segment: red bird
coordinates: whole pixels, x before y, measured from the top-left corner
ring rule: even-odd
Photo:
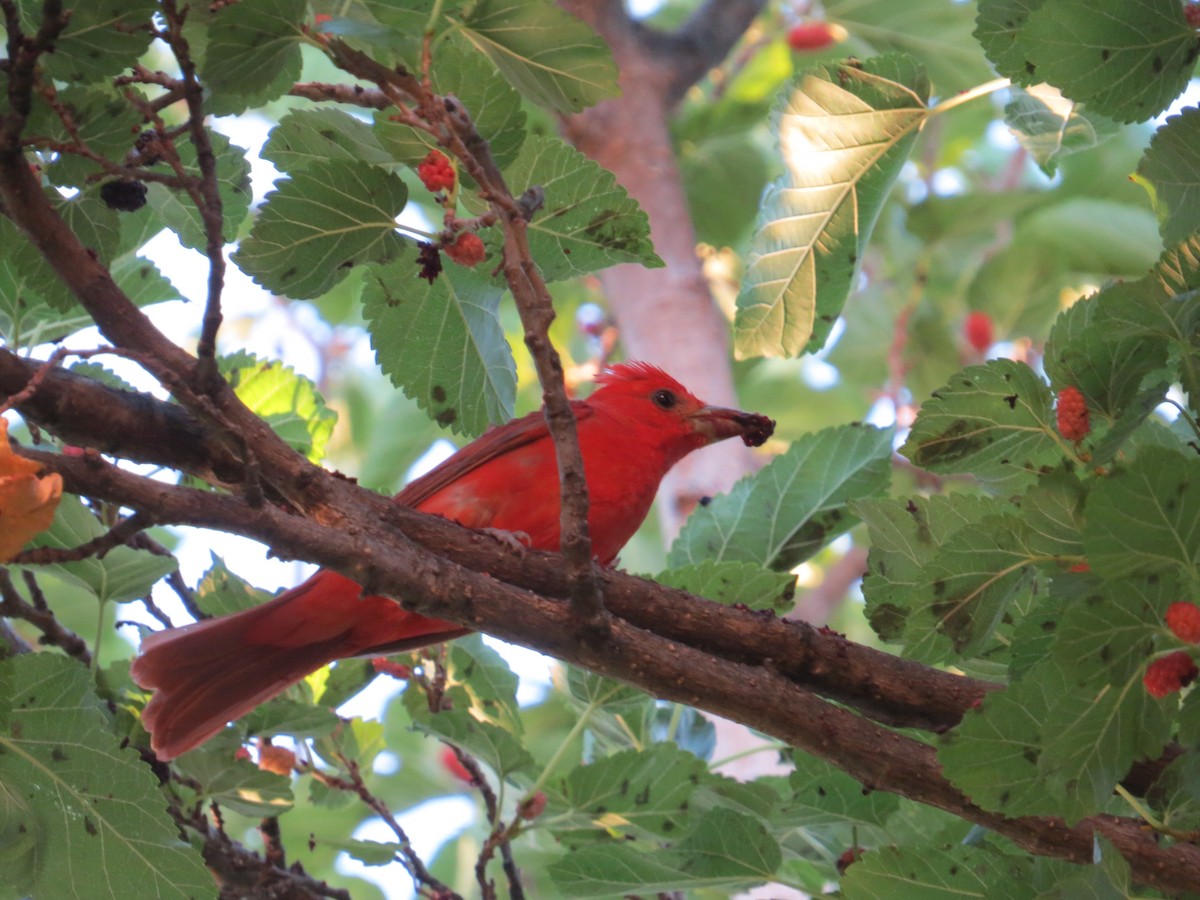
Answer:
[[[205,741],[224,726],[335,659],[413,649],[466,634],[470,629],[410,612],[383,596],[362,596],[358,584],[332,571],[324,570],[259,607],[148,635],[130,672],[141,687],[157,689],[141,717],[159,759],[171,759]],[[587,399],[572,401],[590,497],[589,523],[594,555],[601,564],[610,564],[647,515],[660,482],[672,466],[692,451],[735,435],[751,446],[761,445],[773,432],[774,422],[765,416],[705,405],[662,370],[642,362],[614,365],[596,378],[600,386]],[[559,550],[559,484],[554,446],[541,411],[492,429],[396,495],[395,502],[454,520],[464,526],[524,533],[534,549]]]

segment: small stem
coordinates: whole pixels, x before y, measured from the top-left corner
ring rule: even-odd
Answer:
[[[1167,830],[1165,824],[1159,820],[1143,806],[1139,800],[1135,797],[1121,784],[1117,783],[1114,788],[1115,792],[1126,801],[1136,814],[1155,830],[1161,832]]]
[[[784,750],[790,749],[789,745],[779,742],[762,745],[750,748],[734,753],[719,760],[713,761],[710,765],[710,769],[715,769],[751,755],[766,751],[778,752]]]
[[[928,111],[929,116],[939,115],[977,98],[999,91],[1011,86],[1011,80],[1004,78],[998,78],[961,92],[952,97],[942,101]]]
[[[1175,407],[1191,428],[1200,440],[1200,427],[1184,406],[1170,397],[1166,397],[1163,401]]]
[[[674,743],[682,717],[684,708],[682,704],[675,703],[673,708],[671,718],[669,721],[666,736],[666,741],[670,743]]]

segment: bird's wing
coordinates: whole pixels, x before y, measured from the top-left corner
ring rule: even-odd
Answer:
[[[408,484],[394,497],[395,501],[409,507],[418,508],[441,491],[487,463],[538,441],[549,438],[549,431],[543,413],[539,410],[523,417],[490,429],[429,472]],[[593,409],[584,401],[578,400],[571,403],[577,422],[592,416]]]

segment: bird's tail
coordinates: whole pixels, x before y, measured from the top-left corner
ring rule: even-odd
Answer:
[[[138,685],[156,692],[142,713],[142,723],[151,734],[151,747],[159,758],[167,761],[199,745],[228,724],[333,660],[349,656],[410,649],[462,635],[465,628],[403,611],[396,602],[380,597],[363,597],[357,584],[334,573],[323,570],[299,586],[258,607],[147,635],[131,667],[131,676]]]

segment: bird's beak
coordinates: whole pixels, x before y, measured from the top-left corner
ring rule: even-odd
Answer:
[[[712,406],[704,406],[688,417],[697,432],[707,437],[710,443],[736,436],[740,437],[747,446],[760,446],[774,433],[775,421],[761,414],[744,412],[739,410]]]

